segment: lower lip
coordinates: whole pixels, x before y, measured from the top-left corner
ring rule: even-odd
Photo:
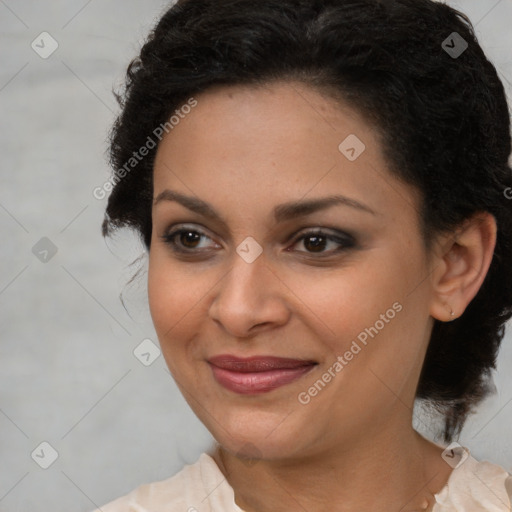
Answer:
[[[298,379],[303,375],[311,370],[316,365],[303,366],[291,369],[279,369],[260,372],[238,372],[228,370],[211,365],[214,377],[219,384],[232,391],[241,394],[255,394],[268,392],[290,383]]]

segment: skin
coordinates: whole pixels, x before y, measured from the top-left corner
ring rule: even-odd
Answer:
[[[423,438],[412,427],[412,406],[434,319],[449,321],[451,308],[458,317],[480,288],[490,263],[496,239],[496,223],[489,213],[478,214],[455,233],[440,234],[431,253],[425,251],[419,228],[420,193],[391,174],[376,131],[354,109],[305,85],[292,82],[277,82],[261,87],[234,86],[213,88],[197,96],[198,105],[160,141],[154,168],[154,199],[167,189],[198,198],[210,204],[222,217],[226,225],[190,210],[176,201],[160,200],[153,205],[153,229],[149,259],[148,289],[151,314],[167,365],[188,403],[219,444],[214,458],[234,490],[236,503],[247,512],[284,510],[331,511],[391,511],[420,510],[446,483],[452,469],[441,458],[443,448]],[[226,353],[242,356],[269,355],[317,361],[313,370],[294,382],[260,395],[238,395],[215,382],[207,358]],[[403,307],[308,404],[299,403],[298,394],[308,390],[350,347],[357,335],[372,325],[397,302]],[[276,224],[271,210],[281,203],[322,197],[340,193],[369,207],[374,214],[346,205],[338,205]],[[317,253],[311,238],[299,238],[316,227],[330,235],[346,231],[354,236],[355,244],[352,248],[331,240]],[[195,256],[178,253],[161,237],[183,224],[205,235],[198,239],[174,237],[175,245],[195,252]],[[337,147],[350,134],[355,134],[367,147],[355,161],[349,161]],[[250,235],[264,250],[254,262],[248,264],[235,250]]]

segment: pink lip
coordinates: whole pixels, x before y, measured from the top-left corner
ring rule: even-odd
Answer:
[[[313,361],[284,358],[269,356],[255,356],[248,358],[241,358],[230,355],[220,355],[209,359],[213,374],[218,383],[230,390],[240,394],[252,394],[268,392],[296,380],[313,368],[317,363]]]

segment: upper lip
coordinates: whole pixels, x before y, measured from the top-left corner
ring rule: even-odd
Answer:
[[[295,359],[270,356],[255,356],[244,358],[228,354],[224,354],[209,358],[208,362],[217,367],[232,371],[243,372],[258,372],[281,369],[292,369],[317,364],[316,361],[300,359]]]

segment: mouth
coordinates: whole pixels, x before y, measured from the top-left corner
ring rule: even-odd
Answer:
[[[231,355],[221,355],[210,358],[208,362],[212,369],[213,375],[217,382],[227,389],[240,394],[256,394],[269,392],[296,380],[312,370],[318,363],[314,361],[284,358],[269,356],[255,356],[248,358],[242,358]]]

